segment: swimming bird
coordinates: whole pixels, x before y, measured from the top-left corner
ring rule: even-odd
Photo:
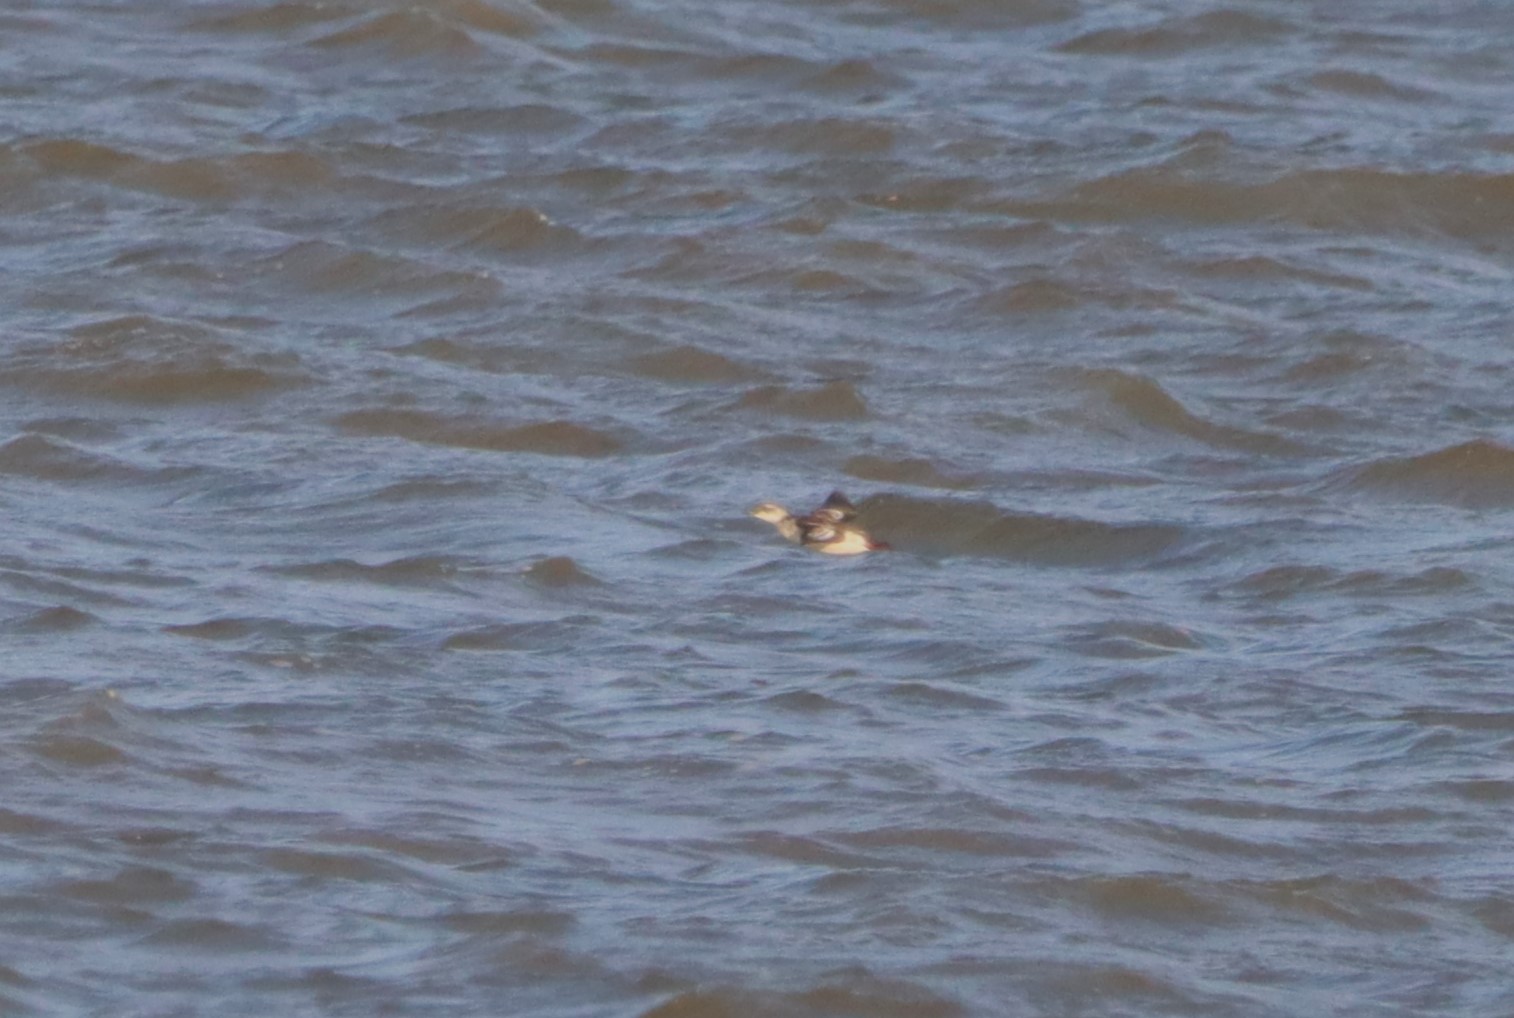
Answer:
[[[878,550],[890,550],[890,545],[873,539],[864,529],[852,522],[857,516],[856,507],[839,491],[834,491],[820,507],[803,516],[795,516],[778,503],[764,501],[750,510],[750,515],[773,524],[784,538],[823,553],[837,555],[852,555]]]

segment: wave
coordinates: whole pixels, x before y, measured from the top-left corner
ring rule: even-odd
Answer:
[[[25,388],[36,387],[67,396],[84,396],[151,405],[230,402],[299,387],[311,382],[294,353],[273,354],[246,350],[222,331],[197,323],[177,321],[149,315],[127,315],[76,328],[62,341],[39,342],[19,348],[11,357],[4,381]]]
[[[362,582],[393,586],[450,587],[452,580],[469,567],[469,563],[451,556],[436,555],[406,557],[373,565],[364,564],[350,559],[337,559],[275,567],[260,567],[262,571],[302,579],[327,582]]]
[[[859,454],[848,459],[842,469],[848,476],[875,482],[903,484],[942,489],[968,489],[976,486],[976,480],[967,476],[957,477],[944,472],[928,459],[920,457],[893,458],[869,454]]]
[[[662,381],[688,383],[729,383],[750,380],[762,374],[757,369],[716,353],[691,345],[683,345],[659,352],[644,354],[631,360],[628,365],[636,374]]]
[[[303,191],[331,183],[337,175],[325,159],[297,150],[275,150],[239,153],[223,156],[157,160],[115,147],[72,138],[49,138],[26,142],[15,151],[34,172],[44,177],[71,176],[102,181],[119,187],[152,192],[196,202],[228,203],[256,196],[295,198]]]
[[[1514,507],[1514,448],[1490,440],[1478,439],[1417,456],[1384,458],[1346,472],[1340,479],[1349,488],[1417,501],[1433,502],[1473,509]]]
[[[559,420],[521,424],[481,421],[474,418],[454,418],[420,411],[376,409],[349,412],[338,417],[335,424],[345,431],[354,435],[398,437],[421,443],[500,452],[518,452],[590,458],[608,456],[620,450],[624,443],[610,434],[569,421]]]
[[[528,206],[423,204],[386,211],[372,221],[376,227],[394,235],[398,240],[413,243],[417,240],[484,255],[510,256],[529,251],[534,259],[553,252],[569,252],[582,238],[578,231],[555,222],[539,210]]]
[[[1113,369],[1086,369],[1078,372],[1078,377],[1097,401],[1123,421],[1151,431],[1186,437],[1213,447],[1267,455],[1296,453],[1301,450],[1298,444],[1280,435],[1212,422],[1192,411],[1155,381],[1141,375]]]
[[[1065,197],[1041,202],[1003,202],[1000,210],[1017,215],[1096,222],[1135,223],[1160,219],[1204,225],[1284,222],[1320,231],[1423,234],[1430,231],[1461,240],[1505,237],[1514,226],[1514,173],[1411,172],[1359,167],[1317,169],[1285,173],[1262,182],[1230,182],[1210,174],[1198,180],[1185,175],[1180,168],[1164,165],[1120,171],[1074,187]]]
[[[860,504],[861,520],[876,536],[899,549],[929,555],[980,555],[1048,565],[1083,567],[1111,567],[1153,561],[1175,550],[1187,536],[1183,526],[1158,523],[1114,524],[1069,517],[1007,512],[988,502],[921,498],[889,493],[868,498]]]
[[[1143,56],[1163,57],[1196,50],[1272,44],[1289,32],[1289,26],[1284,22],[1237,10],[1218,10],[1194,16],[1171,17],[1153,25],[1136,28],[1118,28],[1100,29],[1081,34],[1057,47],[1061,53],[1136,57]]]
[[[821,421],[845,421],[866,419],[869,415],[866,402],[854,386],[847,382],[837,381],[812,389],[795,389],[778,385],[761,386],[748,391],[734,404],[739,408]]]
[[[193,471],[186,469],[148,468],[88,450],[49,436],[27,433],[0,444],[0,475],[18,476],[50,481],[108,482],[113,485],[134,483],[151,484],[186,476]]]

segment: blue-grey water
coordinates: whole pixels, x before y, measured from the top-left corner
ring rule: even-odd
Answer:
[[[0,1014],[21,1016],[528,1015],[556,1018],[956,1018],[960,1016],[1491,1016],[1514,1014],[1514,286],[1514,9],[1504,4],[1027,0],[385,0],[49,0],[0,11],[0,951]],[[790,545],[744,511],[761,499],[808,509],[840,487],[893,552],[836,560]]]

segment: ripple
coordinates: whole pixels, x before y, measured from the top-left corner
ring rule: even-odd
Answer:
[[[0,474],[52,481],[96,481],[114,484],[151,484],[188,475],[193,471],[166,469],[148,469],[80,448],[69,443],[39,435],[29,434],[14,438],[0,445]]]
[[[1331,70],[1317,73],[1308,77],[1308,83],[1319,89],[1353,97],[1415,102],[1421,102],[1433,96],[1431,92],[1421,89],[1392,83],[1386,78],[1376,73],[1347,70]]]
[[[1318,385],[1333,385],[1344,379],[1369,372],[1380,375],[1396,372],[1414,371],[1414,350],[1404,342],[1347,329],[1332,331],[1320,336],[1310,349],[1319,349],[1307,359],[1290,367],[1284,377],[1290,383]]]
[[[1152,874],[1081,879],[1074,882],[1078,892],[1091,907],[1115,920],[1137,920],[1171,924],[1210,926],[1232,922],[1235,918],[1226,907],[1194,882],[1178,877]]]
[[[409,115],[401,118],[401,122],[439,131],[512,137],[524,134],[561,134],[584,127],[589,121],[565,107],[536,103],[524,103],[515,105],[491,105],[467,106]]]
[[[864,419],[869,416],[867,405],[858,391],[850,383],[837,381],[826,384],[818,388],[796,390],[781,386],[764,386],[749,391],[735,404],[738,408],[820,421],[847,421]]]
[[[1275,257],[1250,255],[1207,259],[1193,264],[1193,270],[1202,276],[1255,286],[1270,287],[1287,283],[1305,283],[1328,289],[1347,289],[1369,292],[1376,288],[1372,280],[1362,276],[1322,270]]]
[[[1314,231],[1433,234],[1466,239],[1503,237],[1514,222],[1514,204],[1508,200],[1514,189],[1514,174],[1419,173],[1373,168],[1304,170],[1280,175],[1267,183],[1245,184],[1190,178],[1165,166],[1121,171],[1075,187],[1065,200],[1040,203],[999,202],[1009,212],[1069,219],[1132,223],[1168,220],[1212,225],[1285,221]]]
[[[426,812],[405,817],[398,827],[343,827],[323,832],[318,840],[326,844],[350,846],[422,862],[452,867],[465,867],[483,862],[490,863],[497,861],[498,847],[474,837],[447,834],[449,828],[457,826],[457,817]]]
[[[1339,593],[1362,597],[1435,596],[1476,585],[1474,578],[1463,570],[1447,567],[1431,567],[1416,573],[1403,575],[1374,570],[1345,571],[1318,565],[1289,564],[1271,567],[1253,573],[1230,585],[1230,590],[1267,600],[1278,601],[1321,592]]]
[[[471,418],[453,418],[420,411],[392,409],[351,411],[338,417],[335,423],[349,434],[374,437],[391,436],[421,443],[497,452],[535,453],[543,455],[593,458],[611,455],[622,448],[622,441],[608,434],[570,421],[552,421],[523,424],[478,421]]]
[[[572,914],[557,911],[520,909],[516,910],[473,911],[454,911],[440,917],[440,921],[451,930],[471,936],[493,937],[502,935],[527,934],[561,935],[570,931],[575,924]]]
[[[974,304],[979,310],[996,315],[1011,315],[1059,312],[1074,309],[1086,303],[1089,298],[1076,287],[1056,279],[1043,278],[1025,280],[1006,287],[996,289],[976,299]]]
[[[480,55],[484,50],[467,29],[430,10],[407,9],[372,14],[352,25],[314,38],[309,44],[323,49],[342,50],[358,48],[375,50],[387,57],[410,59],[422,57],[467,58]]]
[[[256,631],[263,620],[223,617],[190,624],[177,624],[164,627],[165,632],[190,638],[216,641],[241,639]]]
[[[295,355],[248,352],[245,343],[234,342],[220,330],[194,323],[169,320],[149,315],[129,315],[75,328],[63,342],[29,345],[15,352],[6,382],[28,388],[40,388],[67,395],[107,399],[152,406],[192,403],[222,403],[244,400],[302,386],[311,381]]]
[[[789,690],[766,698],[764,703],[778,710],[790,711],[800,714],[813,714],[846,709],[846,704],[811,690]]]
[[[526,578],[533,583],[546,588],[557,588],[591,586],[603,586],[602,582],[584,569],[569,556],[555,556],[539,560],[531,565],[525,572]]]
[[[1432,921],[1419,909],[1434,902],[1437,895],[1413,881],[1390,877],[1356,879],[1332,875],[1242,885],[1256,900],[1281,912],[1321,919],[1347,928],[1382,933],[1400,933],[1422,931],[1431,927]]]
[[[302,564],[272,567],[260,567],[261,571],[304,579],[326,582],[361,582],[392,586],[451,587],[451,582],[471,564],[455,557],[430,555],[407,557],[369,566],[349,559],[338,559]]]
[[[1024,979],[1036,999],[1051,1002],[1055,1009],[1073,1013],[1099,1010],[1108,1000],[1117,1000],[1137,1009],[1129,1013],[1184,1015],[1219,1014],[1232,1000],[1231,996],[1209,999],[1187,992],[1171,978],[1148,969],[1110,962],[1068,960],[1062,952],[1049,957],[1029,959]]]
[[[103,181],[128,189],[152,192],[196,202],[224,203],[259,195],[270,198],[296,195],[302,190],[329,183],[335,176],[329,162],[298,149],[243,152],[226,156],[196,156],[160,161],[125,150],[71,138],[54,138],[27,143],[20,151],[31,164],[47,176],[66,175]]]
[[[176,950],[200,953],[219,953],[262,952],[286,946],[284,939],[274,932],[259,926],[215,918],[181,919],[168,921],[139,941],[143,946],[170,947]]]
[[[121,870],[109,878],[99,879],[76,879],[62,882],[53,889],[68,897],[102,904],[135,905],[182,902],[193,898],[199,890],[195,883],[168,871],[152,867],[132,866]]]
[[[862,58],[840,60],[814,68],[797,82],[802,89],[824,94],[851,94],[876,95],[905,87],[906,81],[897,71],[880,66],[879,62]]]
[[[32,749],[38,755],[50,761],[72,767],[96,768],[108,765],[126,763],[130,758],[122,749],[104,740],[90,736],[68,733],[52,733],[39,738],[33,744]]]
[[[647,554],[656,558],[679,561],[707,563],[718,560],[730,546],[729,542],[705,538],[696,538],[651,549]]]
[[[843,466],[844,472],[850,476],[865,480],[889,483],[897,483],[943,489],[969,489],[977,486],[977,482],[970,478],[953,477],[943,472],[930,460],[919,457],[892,458],[876,455],[864,454],[851,457]]]
[[[760,371],[716,353],[694,346],[687,345],[636,357],[629,363],[632,370],[643,376],[663,381],[699,384],[719,384],[747,381],[760,376]]]
[[[190,22],[193,28],[204,31],[286,33],[308,26],[340,19],[346,15],[344,9],[336,5],[306,2],[302,0],[279,0],[275,3],[232,13],[205,16]]]
[[[1191,16],[1171,17],[1151,27],[1102,29],[1082,34],[1057,47],[1060,51],[1073,54],[1167,57],[1174,54],[1213,49],[1232,49],[1236,47],[1272,45],[1291,31],[1289,23],[1237,10],[1219,10]]]
[[[846,1015],[865,1015],[880,1018],[958,1018],[968,1012],[958,1003],[911,981],[878,978],[865,973],[852,973],[839,981],[827,981],[811,988],[785,991],[748,990],[732,986],[682,991],[665,1002],[640,1013],[636,1018],[729,1018],[734,1015],[768,1018],[830,1018]]]
[[[512,256],[528,253],[532,258],[540,258],[550,253],[571,254],[582,239],[578,231],[557,223],[535,208],[520,206],[421,205],[383,212],[372,221],[374,226],[404,241],[446,245],[452,249],[487,255]]]
[[[903,850],[922,850],[929,853],[946,853],[1005,858],[1045,858],[1058,856],[1075,847],[1071,842],[1051,842],[1044,839],[992,831],[957,828],[887,827],[843,835],[837,840],[865,849],[878,851]]]
[[[937,682],[914,681],[893,683],[884,688],[884,692],[889,698],[919,707],[944,708],[977,711],[998,711],[1006,709],[1002,701]],[[936,653],[929,656],[940,656]]]
[[[1411,457],[1386,457],[1350,471],[1342,477],[1350,488],[1395,496],[1413,501],[1433,502],[1475,509],[1514,507],[1514,448],[1493,441],[1478,439]]]
[[[1082,519],[1006,512],[987,502],[927,499],[893,494],[875,496],[859,504],[862,522],[878,537],[899,549],[937,555],[967,554],[1014,559],[1050,565],[1096,567],[1150,560],[1175,550],[1185,538],[1184,527],[1168,524],[1112,524]]]
[[[60,605],[38,610],[25,618],[9,624],[5,627],[27,632],[68,632],[99,624],[100,620],[96,615],[67,606]]]
[[[346,247],[324,241],[304,241],[264,257],[253,267],[256,275],[296,293],[341,297],[370,304],[374,302],[407,306],[417,300],[460,299],[472,295],[495,296],[499,288],[497,281],[479,272],[437,267],[422,260]]]
[[[189,158],[159,162],[141,159],[130,172],[119,179],[122,184],[192,201],[221,203],[242,200],[255,196],[270,198],[296,194],[330,183],[335,176],[328,163],[306,153],[295,151],[245,153],[231,157]]]
[[[73,138],[57,138],[30,142],[21,148],[20,152],[45,174],[75,174],[87,177],[102,177],[110,175],[137,162],[131,154],[109,146]]]
[[[815,120],[800,119],[745,130],[743,134],[747,141],[765,149],[772,147],[799,153],[845,156],[889,153],[896,144],[899,131],[897,125],[884,121],[829,117]]]
[[[1417,707],[1404,710],[1399,716],[1418,725],[1432,728],[1445,727],[1466,731],[1514,732],[1514,712],[1494,709],[1478,711],[1430,707]]]
[[[406,882],[408,871],[395,863],[374,859],[362,853],[350,852],[318,851],[290,848],[275,848],[260,853],[259,861],[271,870],[317,880],[346,880],[382,883]]]
[[[11,837],[29,837],[53,835],[59,835],[69,830],[69,825],[43,816],[20,812],[0,807],[0,832]]]
[[[552,620],[497,623],[480,626],[453,633],[442,642],[444,650],[479,651],[560,651],[573,646],[588,635],[587,631],[597,628],[598,620],[591,616],[578,615]]]
[[[1131,423],[1155,432],[1183,436],[1214,447],[1271,455],[1300,452],[1299,445],[1282,436],[1215,423],[1198,416],[1150,378],[1114,369],[1080,371],[1079,378],[1106,407]]]
[[[1080,627],[1072,633],[1068,645],[1077,652],[1090,656],[1116,660],[1159,657],[1181,652],[1201,649],[1204,643],[1191,630],[1162,623],[1118,620]]]

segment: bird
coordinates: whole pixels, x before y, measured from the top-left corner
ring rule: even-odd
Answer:
[[[750,515],[773,524],[784,538],[819,552],[835,555],[851,555],[880,550],[891,550],[887,543],[875,540],[855,522],[858,510],[843,493],[834,490],[821,506],[804,516],[795,516],[780,504],[773,502],[760,503],[749,511]]]

